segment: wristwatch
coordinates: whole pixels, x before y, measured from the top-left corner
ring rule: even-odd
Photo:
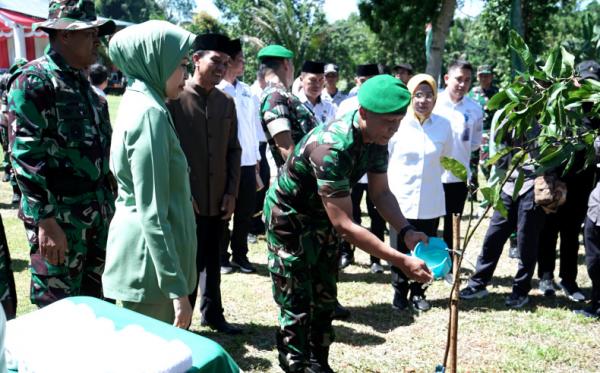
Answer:
[[[416,229],[413,225],[409,224],[408,224],[402,228],[399,232],[399,236],[404,240],[405,236],[407,232],[413,230],[411,231],[416,231]]]

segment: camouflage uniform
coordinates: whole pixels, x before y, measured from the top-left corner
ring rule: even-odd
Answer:
[[[2,83],[0,83],[3,89],[1,98],[2,110],[2,121],[0,129],[0,135],[4,157],[3,158],[1,166],[5,173],[5,181],[9,181],[13,190],[13,196],[12,203],[15,204],[20,202],[21,194],[17,184],[16,180],[10,161],[9,134],[9,130],[10,122],[15,119],[13,114],[9,113],[8,108],[7,95],[8,97],[8,83],[12,74],[13,74],[21,67],[25,65],[28,61],[22,58],[17,58],[9,70],[9,72],[2,76]]]
[[[327,361],[329,346],[334,339],[332,320],[337,294],[337,268],[339,239],[326,214],[321,197],[332,197],[337,198],[349,196],[351,189],[366,172],[386,173],[388,159],[387,146],[363,143],[362,135],[358,125],[358,111],[352,111],[341,119],[315,128],[298,143],[277,179],[267,192],[264,208],[267,229],[268,265],[273,284],[274,301],[280,306],[279,322],[281,326],[277,333],[277,344],[280,364],[287,371],[302,371],[310,360]]]
[[[479,86],[474,87],[470,92],[468,96],[477,102],[481,106],[484,111],[482,142],[480,149],[473,151],[471,157],[470,165],[472,178],[475,185],[478,185],[477,178],[478,167],[479,165],[486,179],[490,177],[490,167],[484,167],[485,160],[486,162],[489,157],[489,139],[493,112],[487,109],[487,102],[498,92],[498,88],[492,85],[489,89],[485,90]]]
[[[260,111],[262,125],[275,162],[277,167],[281,167],[285,161],[277,149],[274,141],[270,133],[269,124],[277,119],[284,118],[289,121],[289,129],[291,132],[291,137],[294,144],[298,143],[302,137],[318,124],[313,114],[300,100],[300,99],[287,90],[283,85],[268,83],[263,92]]]
[[[0,302],[4,309],[7,319],[10,320],[16,316],[17,298],[13,273],[11,267],[11,260],[2,219],[0,216]]]
[[[114,196],[109,183],[109,159],[110,139],[112,131],[107,110],[93,90],[82,71],[70,67],[58,53],[50,48],[46,55],[24,66],[12,77],[8,100],[9,110],[17,117],[11,128],[12,163],[19,187],[23,194],[18,216],[24,221],[30,247],[31,265],[31,302],[40,306],[44,306],[64,297],[78,295],[102,296],[101,280],[104,264],[108,226],[114,210]],[[68,245],[66,264],[55,266],[50,264],[39,254],[37,225],[41,220],[54,217],[65,233]]]

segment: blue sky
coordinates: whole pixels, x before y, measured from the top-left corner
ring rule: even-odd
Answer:
[[[341,19],[345,19],[353,12],[358,12],[357,5],[358,0],[325,0],[324,10],[326,14],[328,21],[332,22]],[[481,11],[483,4],[483,0],[464,0],[464,5],[454,14],[458,17],[473,16],[478,15]],[[196,0],[198,10],[204,10],[215,17],[219,17],[219,11],[214,5],[212,0]]]

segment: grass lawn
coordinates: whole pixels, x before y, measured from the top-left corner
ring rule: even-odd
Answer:
[[[490,287],[490,296],[485,299],[460,303],[458,361],[460,371],[565,372],[600,372],[600,324],[575,315],[570,311],[581,306],[571,303],[560,291],[555,299],[543,298],[536,289],[532,290],[530,303],[521,310],[509,310],[504,305],[504,298],[509,293],[512,277],[516,271],[517,261],[508,258],[505,252],[501,259]],[[443,282],[436,282],[426,291],[435,308],[425,313],[405,312],[399,313],[391,309],[392,290],[389,269],[383,274],[370,274],[368,266],[368,255],[357,249],[357,264],[349,267],[340,276],[338,292],[341,303],[351,309],[352,317],[346,322],[334,321],[337,338],[331,349],[330,363],[338,372],[393,372],[406,371],[431,372],[443,360],[448,318],[447,299],[450,287]],[[197,311],[192,326],[193,331],[219,342],[232,356],[245,372],[279,372],[274,341],[277,322],[277,310],[271,295],[271,288],[266,266],[266,244],[261,238],[257,244],[250,246],[249,259],[257,264],[258,272],[250,275],[237,273],[222,276],[223,302],[227,321],[245,327],[245,335],[231,337],[220,335],[200,326]],[[0,210],[7,232],[19,294],[18,314],[22,315],[33,310],[27,297],[29,281],[28,264],[28,250],[22,225],[16,216],[16,210],[8,205],[11,196],[8,184],[3,182],[0,186]],[[465,254],[469,262],[474,263],[479,252],[486,225],[485,221]],[[578,281],[588,295],[591,286],[583,264],[583,245],[580,250]],[[462,280],[466,279],[474,268],[466,262]],[[109,97],[112,117],[116,103],[115,97]]]

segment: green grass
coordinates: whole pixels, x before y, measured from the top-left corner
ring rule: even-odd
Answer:
[[[122,96],[112,95],[108,95],[107,97],[109,108],[109,112],[112,123],[114,124],[115,121],[117,116],[118,107],[120,103]]]
[[[511,278],[516,271],[517,261],[508,258],[505,251],[497,268],[488,299],[460,303],[458,359],[459,372],[600,372],[600,323],[574,315],[571,310],[580,306],[569,302],[561,292],[553,299],[544,298],[534,289],[531,293],[531,302],[521,310],[509,310],[504,305],[504,298],[510,291]],[[371,274],[368,269],[368,255],[357,249],[356,255],[357,263],[341,273],[338,292],[340,301],[352,311],[351,320],[334,322],[337,338],[331,349],[330,361],[333,368],[340,372],[395,372],[406,371],[431,372],[443,360],[448,316],[447,301],[450,287],[443,282],[435,282],[426,293],[434,306],[433,310],[421,314],[410,312],[397,313],[391,309],[392,292],[389,269],[383,275]],[[223,336],[199,326],[197,310],[192,325],[193,331],[219,342],[246,372],[279,372],[273,336],[277,326],[277,309],[271,295],[271,287],[266,268],[266,245],[262,238],[256,245],[250,245],[250,260],[257,264],[258,273],[249,275],[236,273],[222,277],[223,303],[227,320],[245,328],[245,334],[240,336]],[[27,268],[28,250],[22,225],[16,216],[16,210],[7,205],[11,196],[8,184],[0,183],[1,212],[6,229],[16,277],[19,296],[18,315],[33,311],[28,299],[29,274]],[[485,221],[467,250],[466,256],[469,261],[475,263],[487,225]],[[583,262],[583,246],[580,253],[578,282],[589,295],[590,282]],[[473,270],[469,264],[465,264],[463,281]],[[112,113],[119,98],[109,97]]]

